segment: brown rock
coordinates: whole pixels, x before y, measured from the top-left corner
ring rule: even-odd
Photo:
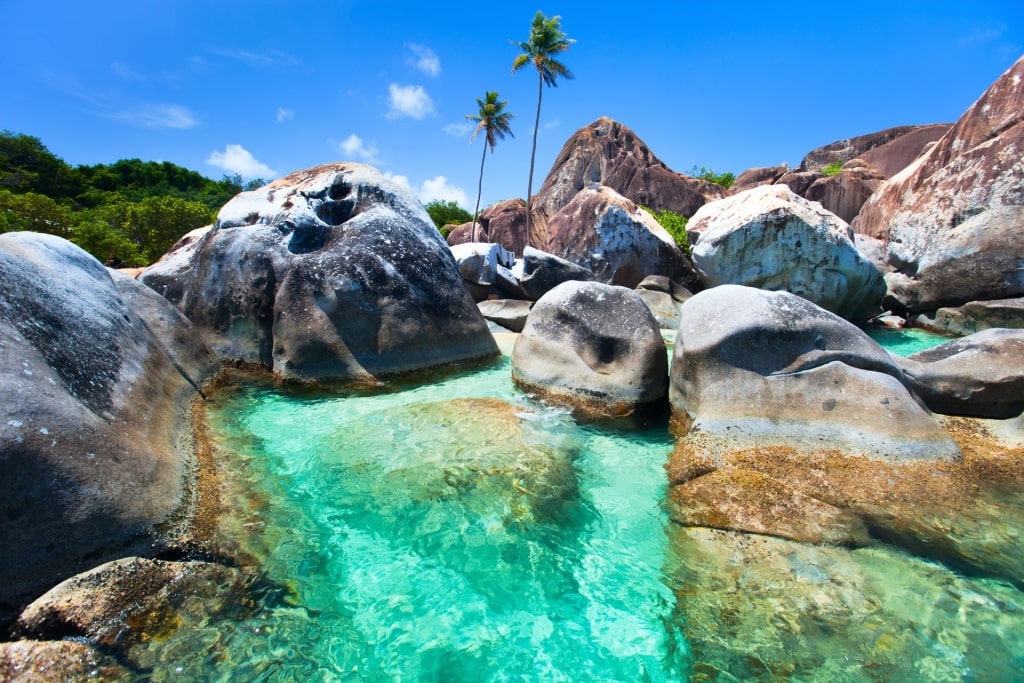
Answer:
[[[530,243],[526,231],[526,215],[525,202],[521,199],[509,199],[487,207],[478,218],[476,241],[496,243],[517,255],[521,255],[525,246]],[[450,231],[447,240],[450,245],[471,242],[471,222]]]
[[[804,542],[859,546],[868,544],[868,534],[863,522],[856,516],[798,491],[760,472],[735,467],[711,472],[670,489],[671,519],[685,526],[700,526],[776,536]]]
[[[0,643],[0,680],[10,683],[38,683],[42,681],[127,681],[133,678],[128,670],[119,665],[111,658],[100,653],[88,645],[73,641],[15,641]]]
[[[837,141],[813,150],[806,155],[799,166],[799,171],[819,170],[824,166],[837,162],[844,163],[858,157],[864,158],[881,170],[889,177],[903,168],[921,153],[923,147],[929,142],[939,139],[951,124],[932,124],[923,126],[899,126],[860,136]],[[894,144],[903,138],[907,139],[898,145]],[[903,159],[907,160],[900,166]]]
[[[929,152],[884,185],[866,202],[853,227],[856,231],[888,241],[888,259],[899,271],[886,276],[890,294],[897,304],[913,312],[960,305],[970,301],[1024,296],[1024,238],[1024,174],[1021,163],[1021,150],[1024,146],[1024,57],[999,78]]]
[[[602,117],[573,134],[563,147],[534,201],[536,211],[552,216],[572,200],[579,191],[594,183],[609,187],[635,203],[657,210],[669,209],[688,218],[705,202],[725,196],[726,191],[720,186],[672,171],[626,126],[607,117]],[[534,243],[539,249],[545,246]]]
[[[800,194],[809,200],[819,202],[827,210],[837,215],[849,224],[860,211],[862,206],[882,183],[884,179],[877,169],[861,159],[854,159],[844,165],[842,171],[834,176],[820,178],[811,184],[806,191]]]
[[[769,184],[775,184],[783,176],[790,172],[789,165],[784,163],[778,166],[760,167],[756,167],[748,169],[740,174],[735,180],[729,192],[734,193],[762,185]]]
[[[549,252],[590,270],[602,282],[633,288],[648,275],[662,275],[687,279],[692,269],[674,240],[651,215],[642,210],[633,202],[607,186],[591,185],[578,192],[573,199],[551,218],[549,224]]]
[[[804,197],[809,187],[817,181],[826,177],[819,171],[807,171],[805,172],[790,172],[785,174],[778,180],[776,184],[784,184],[790,187],[791,192]]]

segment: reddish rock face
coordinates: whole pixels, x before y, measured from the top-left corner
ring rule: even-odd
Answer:
[[[808,200],[820,202],[825,209],[837,215],[848,223],[853,221],[866,201],[882,183],[884,179],[880,172],[872,166],[859,158],[846,163],[839,174],[829,177],[822,177],[812,183],[802,194]]]
[[[790,171],[788,164],[782,164],[778,166],[762,167],[756,167],[748,169],[739,175],[732,186],[729,190],[733,194],[762,185],[769,184],[775,184],[779,179]]]
[[[572,200],[579,191],[594,183],[609,187],[636,203],[657,210],[668,209],[687,217],[692,216],[703,203],[726,196],[725,190],[719,186],[672,171],[627,126],[606,117],[602,117],[577,131],[565,144],[535,199],[536,210],[551,217]]]
[[[1024,57],[1002,75],[928,153],[883,186],[867,201],[854,225],[855,231],[888,241],[888,260],[898,271],[887,276],[890,293],[897,302],[911,311],[933,310],[939,307],[960,305],[969,301],[1024,296],[1024,167],[1021,160],[1024,149]]]
[[[949,128],[951,124],[933,124],[922,126],[900,126],[869,134],[837,141],[813,150],[806,155],[799,166],[799,171],[816,171],[829,164],[837,162],[844,163],[859,157],[879,169],[886,177],[890,177],[914,160],[928,143],[939,139]]]

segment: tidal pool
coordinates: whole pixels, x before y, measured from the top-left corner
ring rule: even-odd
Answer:
[[[136,646],[131,655],[146,680],[377,681],[862,681],[1011,681],[1024,675],[1024,593],[1003,580],[963,574],[882,543],[856,550],[808,546],[772,538],[674,526],[665,514],[665,465],[674,443],[664,423],[613,427],[582,424],[512,388],[508,354],[491,363],[394,383],[384,388],[327,395],[291,392],[256,381],[237,383],[212,396],[206,417],[217,456],[231,473],[222,492],[229,504],[219,533],[257,563],[268,586],[246,610],[210,615],[199,604],[183,610],[175,630]],[[1022,527],[1024,497],[1007,491],[1007,527]]]

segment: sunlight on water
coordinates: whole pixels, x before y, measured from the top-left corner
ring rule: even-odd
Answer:
[[[898,329],[883,327],[868,327],[864,329],[869,336],[892,353],[902,356],[908,356],[914,353],[928,349],[948,341],[954,338],[919,328],[910,328]]]
[[[192,612],[173,635],[133,652],[151,680],[382,681],[852,681],[1013,680],[1024,668],[1024,600],[1019,589],[993,578],[969,577],[880,543],[861,550],[808,546],[767,537],[675,527],[666,521],[664,464],[674,444],[665,426],[629,429],[585,426],[513,389],[507,355],[487,367],[396,384],[385,390],[350,390],[341,395],[292,394],[254,382],[227,389],[213,399],[209,419],[215,444],[234,476],[225,494],[233,500],[222,531],[257,561],[270,586],[253,612],[228,619]],[[1003,527],[994,520],[986,553],[1013,542],[1024,518],[1024,497],[1011,492]]]

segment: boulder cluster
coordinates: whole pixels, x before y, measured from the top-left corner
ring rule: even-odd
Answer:
[[[570,137],[534,200],[528,235],[525,202],[512,199],[484,210],[475,243],[468,225],[453,229],[446,243],[417,199],[373,168],[357,163],[333,163],[294,173],[229,201],[213,225],[190,233],[136,279],[105,267],[68,241],[33,233],[0,234],[0,367],[3,414],[0,418],[0,622],[39,642],[0,646],[0,674],[16,660],[45,668],[68,656],[96,671],[118,672],[119,664],[85,643],[118,651],[123,624],[159,612],[150,602],[173,582],[206,597],[247,590],[251,577],[216,563],[151,559],[187,555],[197,506],[197,458],[189,409],[224,366],[257,367],[288,383],[377,382],[390,375],[498,354],[491,324],[515,332],[511,377],[521,389],[591,419],[670,415],[678,438],[668,466],[671,518],[682,525],[741,531],[815,543],[859,546],[878,535],[1019,583],[997,558],[965,546],[947,533],[952,518],[975,502],[986,481],[1024,478],[1024,165],[1024,62],[1021,58],[955,124],[899,128],[833,143],[810,153],[795,171],[784,166],[750,169],[729,189],[672,171],[625,125],[602,117]],[[861,328],[887,310],[895,324],[916,323],[967,335],[903,360],[882,349]],[[670,235],[651,214],[666,209],[689,219],[686,241]],[[499,421],[501,410],[469,404]]]

